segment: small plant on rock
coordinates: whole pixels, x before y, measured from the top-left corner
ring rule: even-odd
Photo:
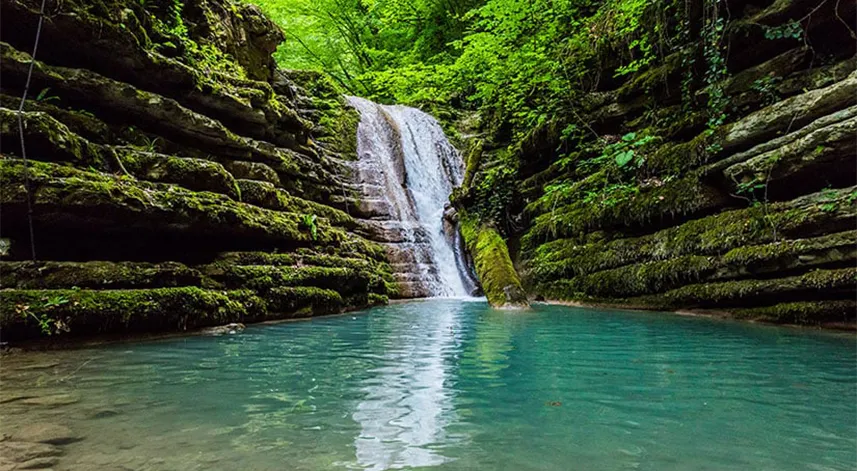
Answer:
[[[302,223],[303,227],[309,230],[311,237],[313,241],[318,241],[318,233],[317,216],[313,214],[307,214],[303,216]]]
[[[15,307],[16,314],[26,319],[32,319],[39,325],[40,329],[44,335],[52,335],[57,333],[70,331],[67,325],[63,320],[51,316],[50,313],[58,307],[71,302],[66,296],[60,295],[52,295],[54,296],[44,297],[38,302],[30,305],[26,304],[17,304]]]

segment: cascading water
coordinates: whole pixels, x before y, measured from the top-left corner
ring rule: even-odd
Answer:
[[[466,296],[474,292],[475,282],[464,260],[460,239],[454,229],[444,225],[444,210],[453,188],[461,183],[463,176],[463,164],[460,154],[448,141],[439,124],[433,117],[417,109],[401,106],[385,106],[357,97],[349,97],[348,102],[361,113],[357,139],[359,159],[355,166],[361,198],[360,209],[376,239],[385,243],[405,297],[429,296],[440,297]]]

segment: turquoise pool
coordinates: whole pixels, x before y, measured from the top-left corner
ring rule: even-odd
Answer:
[[[491,311],[484,302],[461,300],[425,300],[303,322],[250,326],[241,334],[218,337],[196,336],[65,351],[13,355],[2,359],[1,428],[6,435],[27,424],[48,423],[68,427],[79,440],[60,446],[53,469],[238,470],[430,469],[443,470],[857,470],[857,347],[855,336],[662,314],[648,314],[541,305],[530,312]]]

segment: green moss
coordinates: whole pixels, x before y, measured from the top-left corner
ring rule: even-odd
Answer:
[[[853,325],[857,308],[857,303],[853,300],[835,300],[833,301],[819,301],[782,303],[770,306],[741,309],[737,309],[732,312],[735,317],[742,319],[776,323],[783,323],[803,325],[817,325],[836,322],[845,323]]]
[[[89,288],[114,289],[135,288],[153,288],[187,286],[200,286],[204,280],[201,273],[182,264],[173,262],[154,264],[149,263],[93,261],[87,262],[39,262],[0,262],[0,284],[3,288],[30,289]]]
[[[88,111],[62,108],[54,105],[45,100],[40,101],[32,100],[26,100],[24,110],[30,112],[42,112],[46,113],[68,127],[71,132],[95,143],[106,144],[113,144],[118,143],[118,138],[107,124],[98,119]],[[0,106],[12,110],[17,108],[20,103],[20,98],[3,94],[0,94]],[[51,97],[51,90],[46,90],[47,95]]]
[[[549,293],[550,298],[564,300],[576,299],[582,297],[619,298],[659,292],[704,279],[714,273],[716,266],[710,258],[698,256],[685,256],[664,261],[636,264],[609,270],[600,271],[591,275],[581,275],[568,280],[552,281],[539,284],[537,288],[540,292]]]
[[[857,258],[857,234],[853,231],[847,231],[814,238],[779,241],[771,244],[745,246],[732,249],[723,256],[723,262],[728,265],[738,267],[743,267],[748,271],[755,273],[789,270],[804,265],[814,265],[843,262]]]
[[[357,111],[345,105],[342,101],[338,101],[334,106],[323,111],[318,121],[320,132],[317,141],[328,146],[332,150],[344,158],[351,160],[357,160],[357,129],[361,118]]]
[[[635,195],[608,205],[579,201],[535,218],[530,230],[522,239],[522,246],[527,252],[548,241],[561,238],[579,237],[588,232],[631,224],[640,226],[661,219],[665,216],[685,216],[715,207],[722,198],[715,190],[700,182],[697,175],[691,174],[683,178],[659,187],[651,187]]]
[[[479,170],[482,162],[483,146],[482,140],[477,140],[472,143],[466,158],[466,166],[462,186],[465,189],[470,187],[476,174]]]
[[[690,141],[682,143],[668,143],[660,147],[646,158],[645,167],[648,172],[657,175],[681,175],[707,162],[712,156],[711,145],[715,138],[707,133],[702,133]]]
[[[666,87],[669,81],[676,78],[678,73],[682,71],[683,65],[683,53],[677,52],[663,58],[662,62],[657,67],[650,67],[643,71],[636,74],[634,78],[620,88],[617,95],[620,101],[626,101],[636,96],[652,91],[659,87]]]
[[[202,159],[177,157],[149,152],[145,152],[130,148],[119,147],[114,150],[128,172],[140,179],[150,181],[176,184],[188,189],[198,191],[209,191],[225,195],[237,201],[241,200],[241,189],[229,172],[219,163]]]
[[[22,116],[30,158],[63,162],[70,162],[83,167],[91,166],[100,169],[110,169],[116,159],[106,151],[73,133],[69,128],[44,112],[24,112]],[[0,108],[0,135],[5,137],[18,136],[17,111],[4,108]]]
[[[519,278],[511,261],[506,243],[495,229],[484,225],[462,213],[460,219],[460,231],[467,247],[473,258],[477,274],[489,303],[496,307],[528,307],[527,299]]]
[[[336,290],[341,293],[367,292],[371,277],[368,272],[342,268],[300,266],[230,265],[215,264],[200,268],[203,272],[233,288],[249,288],[259,291],[266,291],[276,287],[291,286],[310,286]]]
[[[692,284],[668,291],[655,297],[628,300],[632,305],[640,302],[651,305],[659,305],[664,308],[717,308],[735,306],[757,305],[765,301],[772,302],[788,299],[801,299],[831,296],[855,291],[857,284],[857,269],[853,268],[846,269],[816,270],[798,276],[770,279],[752,279],[702,284]]]
[[[770,204],[765,207],[758,206],[740,210],[726,211],[641,237],[589,242],[571,238],[552,241],[538,247],[532,258],[526,261],[527,275],[537,283],[591,273],[624,265],[687,255],[720,255],[736,248],[775,243],[784,238],[792,238],[832,231],[848,229],[857,215],[857,205],[848,201],[849,189],[835,191],[826,196],[819,193],[788,202]],[[737,265],[748,251],[760,250],[759,257],[767,250],[777,250],[776,247],[763,247],[759,249],[749,248],[743,252],[736,252],[727,263]],[[836,211],[823,211],[821,201],[836,202]],[[822,246],[833,241],[818,241]],[[767,260],[773,261],[774,253]]]
[[[383,259],[383,248],[330,225],[324,220],[318,220],[317,238],[301,228],[302,214],[272,211],[233,201],[226,196],[207,192],[194,192],[179,187],[141,182],[39,162],[30,162],[30,178],[36,188],[34,202],[40,218],[48,218],[61,214],[65,218],[88,218],[93,208],[99,208],[101,217],[110,216],[113,224],[125,222],[137,226],[157,227],[168,231],[170,227],[179,226],[186,231],[213,231],[223,236],[230,235],[254,239],[266,239],[280,244],[317,245],[327,246],[345,253],[364,253],[374,258]],[[8,190],[0,194],[0,202],[11,205],[25,205],[24,175],[22,162],[15,160],[2,160],[0,164],[0,179]]]
[[[282,266],[291,266],[296,264],[296,259],[295,255],[288,253],[247,252],[226,252],[219,254],[215,263],[225,268],[234,265],[259,265]]]
[[[307,317],[340,312],[345,306],[342,296],[337,292],[332,290],[313,287],[281,287],[272,289],[267,296],[272,317],[282,318],[287,317]]]
[[[195,287],[135,290],[0,290],[0,304],[16,308],[1,310],[0,315],[0,327],[3,331],[5,340],[19,340],[43,335],[35,318],[44,315],[49,321],[56,334],[78,336],[111,333],[133,333],[178,331],[244,320],[245,316],[258,315],[264,304],[247,291],[231,292],[205,290]],[[248,311],[248,306],[257,311]]]
[[[324,218],[334,225],[350,228],[354,227],[356,223],[352,217],[340,210],[308,200],[292,196],[284,190],[276,188],[272,183],[251,180],[237,180],[244,202],[272,210],[287,211],[296,213],[314,215]]]

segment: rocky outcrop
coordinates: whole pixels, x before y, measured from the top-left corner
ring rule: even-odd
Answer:
[[[386,302],[391,276],[383,248],[357,233],[357,224],[335,198],[349,177],[343,162],[355,146],[337,135],[351,116],[339,96],[319,84],[321,77],[276,70],[271,54],[284,36],[255,6],[215,0],[178,3],[180,16],[168,14],[174,3],[109,0],[94,2],[49,2],[36,62],[29,55],[38,16],[38,1],[2,0],[2,90],[0,101],[2,239],[11,241],[11,250],[0,262],[0,289],[2,341],[13,341],[48,335],[71,336],[172,331],[332,313]],[[29,164],[22,161],[17,108],[31,62],[34,66],[29,96],[20,115]],[[31,261],[27,207],[31,208],[37,261]]]
[[[519,309],[529,307],[529,302],[518,275],[511,261],[506,243],[496,230],[464,215],[460,220],[460,230],[469,251],[473,257],[476,271],[486,297],[491,306],[502,309]]]
[[[651,309],[716,311],[747,319],[800,324],[854,325],[857,290],[855,217],[857,213],[857,121],[857,65],[853,41],[843,40],[853,34],[854,5],[781,1],[756,3],[758,7],[733,10],[726,22],[722,80],[696,83],[683,54],[696,46],[691,43],[608,89],[595,90],[583,98],[568,123],[587,128],[566,141],[560,120],[551,120],[512,145],[493,135],[485,141],[485,156],[475,168],[472,186],[459,194],[461,209],[485,212],[491,201],[474,194],[474,189],[498,185],[497,160],[517,165],[510,207],[502,229],[530,296],[556,300]],[[786,39],[767,33],[799,24],[800,34]],[[712,105],[717,97],[726,98],[719,108]],[[620,156],[634,159],[620,166]]]

